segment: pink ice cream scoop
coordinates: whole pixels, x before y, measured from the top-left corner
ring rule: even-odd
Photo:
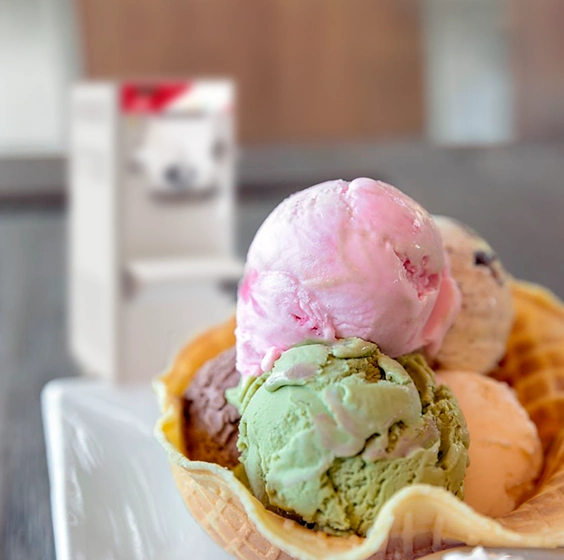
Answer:
[[[366,178],[358,178],[349,183],[341,180],[326,182],[296,193],[281,203],[263,223],[249,249],[244,277],[240,283],[237,310],[237,367],[243,376],[258,375],[269,370],[281,353],[297,343],[320,339],[328,340],[356,336],[375,343],[392,358],[424,347],[431,355],[437,352],[460,307],[460,293],[450,273],[440,233],[429,214],[416,202],[392,186]]]

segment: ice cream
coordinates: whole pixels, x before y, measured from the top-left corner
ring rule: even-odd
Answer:
[[[514,510],[531,492],[539,475],[543,460],[542,449],[536,428],[510,388],[505,384],[479,374],[453,371],[437,374],[437,383],[445,383],[456,396],[467,423],[470,436],[469,457],[470,461],[465,480],[465,501],[477,511],[491,517],[499,517]]]
[[[226,467],[232,468],[238,464],[239,453],[237,449],[238,427],[240,415],[235,407],[228,403],[225,398],[226,390],[237,385],[240,377],[235,367],[235,347],[223,352],[214,359],[207,362],[196,374],[185,394],[184,417],[185,415],[184,430],[187,452],[191,460],[206,461],[216,463]]]
[[[564,432],[551,433],[542,477],[531,499],[506,516],[531,493],[543,461],[536,431],[508,388],[481,374],[448,372],[439,377],[457,393],[460,405],[448,387],[437,382],[424,357],[433,355],[455,317],[460,298],[438,230],[421,208],[390,186],[363,178],[352,182],[336,181],[319,185],[288,199],[265,222],[252,246],[239,294],[237,341],[232,320],[197,337],[184,348],[172,368],[155,383],[162,414],[155,432],[167,453],[178,489],[195,519],[226,551],[240,558],[302,558],[310,560],[384,558],[414,558],[460,543],[498,546],[555,547],[563,545]],[[454,260],[460,258],[457,280],[466,290],[466,318],[453,330],[452,353],[467,367],[489,370],[484,361],[496,361],[504,336],[500,317],[487,318],[489,312],[511,317],[505,302],[505,275],[491,250],[465,228],[452,222],[443,228]],[[558,380],[564,307],[555,297],[546,302],[531,285],[511,280],[517,300],[527,301],[526,312],[517,315],[502,374],[526,384],[523,402],[534,405],[539,428],[558,429],[557,415],[563,384],[545,382]],[[206,415],[206,408],[195,403],[206,398],[195,390],[186,419],[181,397],[199,368],[236,342],[242,383],[228,391],[228,398],[240,408],[239,443],[241,463],[231,470],[223,459],[197,460],[198,431],[182,430],[195,414]],[[223,367],[213,360],[201,370],[202,390],[216,392],[230,374],[237,379],[232,349]],[[231,447],[239,413],[211,416],[204,427],[224,436],[215,419],[228,423],[226,440]],[[212,408],[229,411],[222,394]],[[466,487],[467,503],[493,519],[479,514],[461,501]],[[444,344],[443,363],[447,363],[449,344]],[[495,351],[484,344],[491,335]],[[463,411],[470,423],[470,442]],[[473,462],[465,475],[469,453]],[[377,349],[380,342],[389,356]]]
[[[239,393],[239,404],[242,414],[238,447],[252,491],[268,508],[301,521],[310,527],[334,534],[366,534],[382,505],[398,490],[410,484],[425,483],[443,487],[461,497],[467,461],[468,437],[464,420],[448,388],[435,386],[433,373],[419,353],[405,356],[396,361],[381,353],[375,345],[357,338],[348,338],[332,344],[312,343],[294,347],[284,352],[270,372],[244,380]]]
[[[396,357],[424,347],[432,354],[438,350],[459,309],[460,299],[458,288],[450,275],[440,234],[431,217],[419,204],[390,185],[361,177],[352,181],[329,181],[297,193],[280,204],[263,223],[249,249],[244,277],[240,285],[237,309],[237,368],[244,377],[259,375],[270,368],[283,351],[305,340],[320,339],[331,341],[353,336],[377,343],[388,356]]]
[[[451,218],[436,216],[434,219],[440,230],[446,250],[450,258],[451,270],[462,295],[461,309],[452,327],[446,335],[436,359],[437,367],[444,369],[465,370],[471,364],[473,372],[487,373],[493,370],[505,353],[507,341],[511,330],[514,315],[509,277],[493,249],[473,230]]]

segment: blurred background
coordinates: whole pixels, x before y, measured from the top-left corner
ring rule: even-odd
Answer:
[[[564,33],[564,2],[556,0],[129,0],[4,0],[0,4],[0,494],[0,558],[54,559],[44,447],[39,407],[39,390],[52,378],[78,375],[82,369],[69,351],[69,280],[76,270],[67,250],[71,246],[89,263],[89,250],[73,240],[71,186],[67,180],[71,139],[70,89],[79,81],[183,80],[202,77],[231,79],[236,89],[235,117],[237,141],[234,176],[227,180],[226,257],[230,262],[214,277],[222,293],[232,294],[238,268],[257,228],[277,203],[293,191],[327,179],[367,176],[388,181],[417,199],[432,213],[452,215],[472,226],[491,242],[511,274],[544,284],[564,297],[564,219]],[[134,263],[121,263],[150,280],[172,274],[180,285],[192,274],[186,255],[179,262],[177,249],[191,232],[176,230],[175,255],[161,248],[158,267],[144,252]],[[121,202],[113,224],[125,223],[136,210],[120,193],[120,180],[107,183]],[[93,217],[88,223],[91,240],[104,235],[104,222]],[[200,280],[211,272],[199,261]],[[176,260],[167,269],[161,261],[173,255]],[[108,236],[106,250],[120,242]],[[112,272],[120,287],[122,269]],[[93,324],[93,331],[105,330],[107,325]],[[209,237],[218,234],[210,225]]]

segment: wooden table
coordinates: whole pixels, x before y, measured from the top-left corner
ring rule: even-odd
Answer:
[[[66,213],[63,208],[0,209],[0,558],[11,560],[54,560],[48,484],[39,402],[40,389],[52,378],[75,375],[77,371],[66,351],[65,246]],[[486,150],[446,150],[424,146],[417,142],[383,146],[375,152],[373,169],[360,169],[358,175],[370,175],[388,180],[417,198],[432,212],[452,215],[467,222],[489,239],[513,275],[544,283],[564,298],[564,144],[522,145]],[[244,189],[240,198],[238,251],[243,255],[256,230],[266,215],[282,197],[305,185],[271,186],[260,189]]]

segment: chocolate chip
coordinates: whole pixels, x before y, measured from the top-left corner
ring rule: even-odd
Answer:
[[[498,284],[498,285],[503,286],[504,282],[503,276],[495,265],[498,260],[496,253],[492,251],[488,252],[484,251],[476,251],[474,254],[474,264],[477,266],[484,266],[488,268],[494,279]]]
[[[489,266],[498,259],[497,255],[493,252],[479,251],[474,252],[474,261],[475,265]]]

